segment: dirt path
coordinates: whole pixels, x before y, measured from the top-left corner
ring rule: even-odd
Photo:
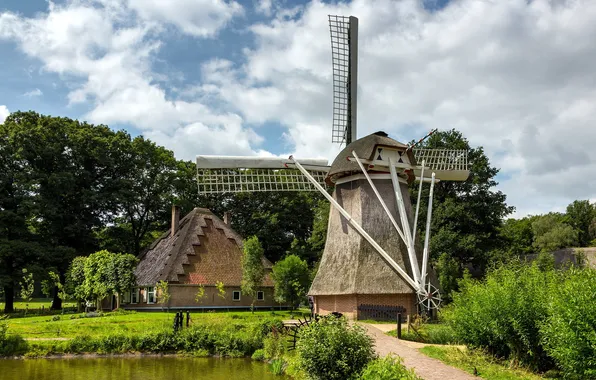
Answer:
[[[438,360],[425,356],[416,349],[425,346],[425,344],[400,340],[387,335],[378,327],[379,325],[360,323],[367,331],[369,335],[375,339],[375,350],[381,357],[393,353],[403,358],[404,365],[409,368],[413,368],[417,375],[426,380],[473,380],[478,378],[459,369],[447,365]]]

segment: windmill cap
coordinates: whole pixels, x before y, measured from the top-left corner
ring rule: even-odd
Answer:
[[[333,162],[326,178],[326,182],[331,185],[336,182],[337,179],[362,172],[357,162],[348,160],[347,157],[351,157],[354,150],[361,159],[372,160],[377,147],[386,147],[405,151],[408,146],[391,138],[384,131],[379,131],[354,141],[345,147],[338,155]],[[415,163],[414,154],[410,151],[407,152],[411,163]]]

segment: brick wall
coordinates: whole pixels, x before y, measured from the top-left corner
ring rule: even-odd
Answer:
[[[403,306],[406,310],[406,314],[412,315],[416,313],[416,299],[414,294],[358,294],[356,295],[342,295],[314,296],[315,306],[315,312],[321,315],[325,315],[335,311],[344,314],[349,319],[358,319],[358,314],[357,306],[361,304],[386,305],[391,306]]]

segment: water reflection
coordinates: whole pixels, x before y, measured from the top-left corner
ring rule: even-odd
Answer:
[[[64,379],[75,380],[112,380],[116,379],[139,380],[194,380],[198,379],[221,380],[246,379],[280,379],[269,372],[265,364],[247,359],[188,358],[174,357],[159,357],[147,356],[145,357],[86,358],[50,359],[0,360],[0,378],[4,380],[60,380]]]

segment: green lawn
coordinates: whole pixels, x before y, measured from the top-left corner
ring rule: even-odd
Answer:
[[[51,307],[52,300],[48,298],[49,299],[34,299],[30,301],[14,301],[14,308],[17,310],[24,310],[28,307],[30,310],[35,309],[41,309],[43,305],[47,310]],[[76,307],[76,303],[72,302],[63,302],[63,307]],[[4,310],[5,303],[0,301],[0,311]]]
[[[458,341],[452,329],[448,325],[440,323],[427,323],[416,329],[411,328],[409,334],[407,331],[407,326],[402,323],[402,335],[401,339],[411,341],[433,344],[458,344]],[[396,336],[396,330],[391,330],[385,334],[392,336]]]
[[[477,369],[477,375],[481,378],[489,380],[535,380],[544,378],[522,368],[509,367],[507,363],[499,361],[489,355],[484,354],[478,351],[473,351],[452,347],[428,346],[420,349],[421,352],[428,356],[439,360],[447,364],[461,369],[469,373],[474,374],[474,369]]]
[[[20,335],[25,338],[70,338],[80,335],[86,335],[94,337],[124,333],[143,333],[164,328],[172,329],[175,312],[127,312],[123,313],[111,312],[99,317],[87,318],[82,314],[69,314],[53,316],[42,316],[8,319],[9,331]],[[231,325],[242,322],[255,321],[271,317],[289,319],[290,311],[257,311],[253,313],[249,311],[241,311],[237,312],[191,312],[191,320],[193,324],[206,324],[214,326],[223,325]],[[295,317],[302,316],[294,312]]]

